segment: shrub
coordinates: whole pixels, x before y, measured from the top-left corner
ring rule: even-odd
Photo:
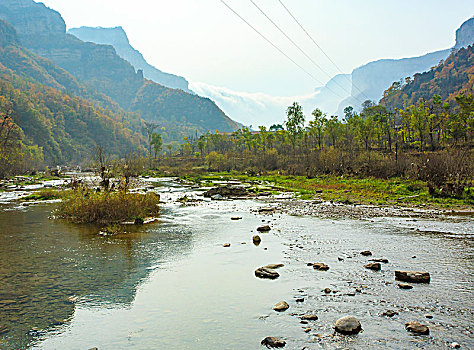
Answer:
[[[92,192],[87,190],[83,191],[72,191],[64,198],[57,211],[59,216],[70,220],[76,223],[90,223],[109,224],[118,223],[129,220],[135,221],[138,218],[144,218],[152,216],[157,216],[159,213],[159,206],[160,197],[156,193],[150,192],[145,194],[137,193],[128,193],[124,191],[112,192]]]

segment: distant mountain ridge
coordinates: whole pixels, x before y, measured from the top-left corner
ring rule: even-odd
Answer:
[[[125,110],[138,113],[146,120],[158,123],[164,129],[163,134],[165,141],[178,141],[191,134],[217,130],[232,131],[238,128],[238,124],[229,118],[210,99],[201,97],[179,90],[167,88],[145,79],[142,74],[137,73],[132,65],[118,55],[112,46],[95,44],[90,42],[86,43],[67,33],[64,21],[57,12],[48,8],[43,3],[37,3],[32,0],[2,0],[0,8],[0,18],[13,25],[17,31],[19,39],[24,46],[38,55],[47,58],[74,76],[89,89],[108,96]]]
[[[131,46],[127,35],[121,26],[112,28],[92,27],[82,27],[69,29],[67,33],[73,35],[82,41],[113,46],[119,56],[127,61],[138,70],[139,69],[143,70],[144,77],[169,88],[180,89],[186,92],[193,93],[189,88],[189,82],[183,77],[163,72],[148,63],[140,52]]]

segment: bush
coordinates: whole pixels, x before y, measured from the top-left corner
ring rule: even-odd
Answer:
[[[58,209],[58,215],[71,221],[77,223],[90,223],[109,224],[118,223],[129,220],[135,221],[136,219],[157,216],[159,213],[159,206],[160,197],[155,193],[150,192],[145,194],[137,193],[128,193],[124,191],[112,192],[94,192],[77,190],[79,191],[71,191],[63,200]]]

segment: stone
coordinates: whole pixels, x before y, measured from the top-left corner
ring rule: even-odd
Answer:
[[[414,271],[402,271],[396,270],[395,273],[395,279],[400,281],[416,283],[430,283],[430,275],[428,272]]]
[[[233,216],[235,217],[231,217],[231,220],[235,221],[240,220],[243,218],[241,217]]]
[[[368,251],[362,251],[360,254],[364,256],[370,256],[373,254],[371,252],[367,250]]]
[[[274,212],[275,208],[265,207],[261,207],[263,208],[259,208],[258,211],[260,213],[270,213]]]
[[[381,315],[389,317],[394,317],[392,316],[398,315],[398,312],[391,310],[387,310]]]
[[[418,323],[420,322],[414,321],[412,321],[405,324],[405,326],[406,330],[416,334],[424,335],[428,335],[429,334],[429,330],[428,326]]]
[[[381,269],[381,264],[378,262],[373,262],[375,263],[371,263],[364,265],[365,268],[370,269],[376,271],[380,271]]]
[[[270,226],[268,225],[262,225],[264,226],[259,226],[257,229],[258,232],[267,232],[271,230]]]
[[[325,288],[324,291],[324,293],[328,294],[331,293],[332,290],[329,288]]]
[[[454,342],[450,344],[450,347],[454,349],[462,348],[461,347],[461,345],[459,343],[455,342]]]
[[[265,266],[264,267],[264,268],[271,269],[277,269],[285,266],[283,265],[285,264],[281,264],[281,263],[279,264],[269,264]]]
[[[355,334],[359,333],[362,329],[361,325],[359,321],[356,317],[352,316],[344,316],[336,321],[335,326],[335,330],[340,333],[343,334]]]
[[[314,269],[322,271],[326,271],[329,270],[329,266],[323,263],[314,263],[313,266]]]
[[[306,328],[305,327],[304,332],[309,333],[311,330],[311,328]]]
[[[400,289],[404,289],[409,290],[407,289],[412,289],[413,287],[412,285],[403,283],[399,283],[398,286]]]
[[[300,303],[304,302],[304,298],[296,298],[296,300],[294,300],[298,303]]]
[[[318,316],[314,314],[306,314],[302,316],[301,315],[301,320],[308,321],[313,321],[318,320]]]
[[[253,239],[253,243],[256,245],[259,245],[261,243],[261,239],[259,235],[254,235],[252,239]]]
[[[225,247],[229,247],[232,245],[229,243],[225,243],[221,246]]]
[[[210,198],[214,199],[213,196],[221,196],[220,199],[224,197],[238,197],[247,196],[248,194],[247,190],[245,188],[237,186],[232,186],[226,185],[228,186],[225,186],[213,188],[203,193],[204,197]]]
[[[274,337],[266,337],[261,341],[261,345],[263,345],[267,347],[268,348],[281,348],[285,346],[286,344],[286,342],[278,338]]]
[[[279,277],[279,273],[271,269],[265,268],[266,267],[261,267],[255,270],[255,276],[260,278],[267,279],[275,279]]]
[[[427,315],[424,315],[424,317],[429,319],[433,319],[433,315],[429,314],[425,314]]]
[[[209,197],[213,200],[222,200],[224,197],[223,196],[219,194],[216,194]]]
[[[280,301],[282,302],[278,302],[273,308],[273,310],[278,311],[276,312],[281,312],[286,311],[289,307],[288,303],[285,301]]]
[[[389,263],[389,260],[384,258],[380,258],[382,259],[370,259],[369,261],[384,263]]]

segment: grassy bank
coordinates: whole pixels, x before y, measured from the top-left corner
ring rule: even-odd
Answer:
[[[270,174],[263,176],[251,176],[235,173],[216,173],[204,175],[190,176],[186,179],[199,183],[204,183],[214,180],[227,180],[234,179],[244,182],[266,185],[274,192],[278,192],[278,190],[295,192],[304,199],[315,199],[329,200],[351,204],[355,203],[362,204],[392,205],[423,206],[434,208],[463,208],[468,209],[474,207],[474,189],[470,189],[464,193],[462,198],[437,197],[429,194],[427,184],[421,181],[416,181],[400,178],[385,179],[373,178],[363,178],[327,175],[310,178],[303,176],[286,176],[275,174]]]

